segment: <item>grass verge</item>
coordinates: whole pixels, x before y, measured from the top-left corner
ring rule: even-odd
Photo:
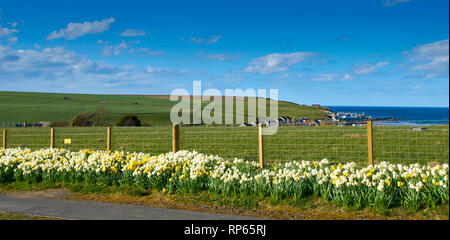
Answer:
[[[0,220],[60,220],[59,218],[49,217],[44,216],[40,216],[25,214],[20,214],[12,213],[0,212]]]
[[[304,198],[299,201],[289,200],[277,200],[267,197],[241,195],[237,196],[223,196],[202,192],[196,194],[182,193],[169,194],[148,189],[142,189],[132,186],[108,186],[88,184],[76,184],[50,183],[44,182],[32,184],[25,182],[0,183],[0,191],[4,194],[13,194],[20,197],[26,193],[30,196],[30,192],[42,197],[42,192],[50,189],[57,190],[45,195],[45,197],[72,200],[94,201],[166,208],[242,215],[274,219],[307,220],[315,219],[320,220],[370,220],[374,219],[395,220],[449,220],[449,204],[444,204],[431,208],[427,208],[414,212],[400,208],[389,209],[379,214],[373,208],[355,209],[339,207],[332,202],[327,202],[315,197]],[[12,214],[8,219],[21,219],[19,215],[15,218]],[[60,190],[70,194],[58,194]]]

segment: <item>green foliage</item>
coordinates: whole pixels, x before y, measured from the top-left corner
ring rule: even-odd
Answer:
[[[94,120],[93,118],[95,114],[93,113],[83,113],[77,115],[72,119],[71,126],[74,127],[78,127],[93,126],[94,124]]]
[[[118,120],[117,126],[141,126],[141,122],[136,115],[130,114],[125,114],[127,115],[123,115],[119,121]]]

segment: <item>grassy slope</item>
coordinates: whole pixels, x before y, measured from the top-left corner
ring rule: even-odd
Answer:
[[[4,121],[8,122],[17,121],[37,122],[42,121],[69,121],[77,114],[85,112],[95,112],[98,107],[103,105],[107,111],[106,120],[106,124],[114,124],[124,113],[132,113],[137,114],[140,119],[145,122],[149,122],[153,125],[170,125],[169,113],[171,108],[175,103],[170,101],[168,96],[161,95],[157,96],[123,95],[101,95],[79,94],[41,93],[4,92],[0,90],[0,125]],[[324,115],[314,108],[293,103],[280,101],[279,104],[279,115],[284,116],[309,117],[315,119],[324,117]],[[208,102],[203,102],[204,107]]]

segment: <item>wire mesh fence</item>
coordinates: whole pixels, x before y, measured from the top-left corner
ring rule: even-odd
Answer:
[[[333,162],[355,162],[367,165],[368,159],[368,135],[366,126],[356,127],[323,126],[319,127],[295,126],[279,127],[277,133],[273,135],[263,135],[263,152],[264,162],[268,164],[296,160],[305,160],[316,161],[326,158]],[[438,126],[415,127],[405,126],[373,126],[373,140],[374,162],[378,163],[384,161],[407,164],[418,162],[422,164],[436,162],[449,163],[449,128],[447,124]],[[258,160],[259,156],[258,139],[258,127],[200,126],[191,127],[181,126],[179,137],[179,148],[185,150],[195,150],[202,153],[218,155],[227,159],[240,158],[246,160]],[[151,153],[155,155],[172,151],[172,127],[161,126],[157,127],[113,127],[111,133],[111,150]],[[107,150],[107,132],[105,127],[69,127],[67,128],[55,128],[54,147],[75,150],[86,149]],[[7,134],[7,148],[19,147],[33,150],[50,147],[50,128],[9,128]],[[0,140],[3,145],[3,135]]]
[[[44,148],[48,148],[50,143],[50,132],[48,129],[40,128],[12,128],[8,129],[7,136],[7,148],[16,148],[18,147],[23,148],[28,148],[34,150]],[[2,132],[2,145],[3,143],[3,130]]]
[[[382,161],[406,163],[414,163],[418,162],[423,164],[433,162],[449,162],[449,126],[435,126],[417,127],[399,126],[395,127],[387,126],[382,127],[374,127],[374,159],[378,162]]]
[[[277,162],[289,160],[309,160],[316,161],[325,158],[333,162],[346,162],[353,161],[358,162],[362,161],[367,162],[367,130],[363,127],[317,127],[292,126],[288,127],[279,127],[276,134],[264,136],[264,158],[266,162]]]
[[[55,132],[55,148],[63,148],[76,151],[82,149],[87,149],[106,150],[106,132],[104,127],[73,127],[69,128],[57,128]]]
[[[111,149],[115,150],[133,152],[142,152],[154,154],[158,154],[170,152],[172,149],[172,127],[167,127],[164,126],[160,127],[118,127],[112,128],[111,133]]]
[[[193,150],[206,154],[212,154],[221,156],[221,157],[230,159],[235,158],[240,158],[246,160],[258,160],[258,136],[257,127],[181,127],[180,132],[180,149]]]

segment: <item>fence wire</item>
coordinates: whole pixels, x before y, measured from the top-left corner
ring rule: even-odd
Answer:
[[[415,127],[402,126],[398,127],[382,126],[373,128],[374,138],[374,160],[377,162],[383,161],[403,163],[416,163],[445,162],[449,162],[449,126],[437,126]]]
[[[50,130],[42,128],[12,128],[7,130],[7,148],[28,148],[34,150],[45,148],[50,148]],[[3,140],[3,130],[2,132],[2,142]]]
[[[264,159],[268,162],[281,162],[291,160],[303,160],[316,161],[326,158],[333,162],[347,162],[352,161],[356,162],[367,161],[367,130],[363,127],[317,127],[295,126],[288,126],[284,127],[279,127],[276,134],[264,136]]]
[[[367,127],[349,127],[327,126],[316,127],[296,126],[279,127],[276,134],[263,136],[263,149],[264,160],[266,164],[296,160],[304,160],[317,161],[326,158],[333,162],[347,162],[351,161],[367,165],[368,157]],[[373,126],[373,147],[375,164],[384,161],[408,164],[418,162],[422,164],[435,162],[444,163],[449,163],[449,125],[414,127],[406,126]],[[217,155],[227,159],[240,158],[246,160],[258,160],[259,155],[258,146],[258,127],[197,126],[193,127],[181,126],[180,131],[180,149],[187,150],[195,150],[201,153]],[[141,152],[156,154],[170,152],[172,148],[172,127],[162,126],[158,127],[112,127],[111,147],[112,151]],[[76,151],[84,149],[107,150],[107,132],[105,127],[73,127],[71,128],[55,128],[55,139],[54,143],[56,148],[64,148]],[[20,147],[34,150],[50,147],[50,128],[9,128],[7,135],[7,148],[13,148]]]
[[[106,128],[102,127],[73,127],[69,128],[55,128],[55,148],[63,148],[71,150],[76,151],[83,149],[106,150]],[[70,143],[66,142],[68,139]]]
[[[160,126],[162,127],[113,127],[111,131],[112,138],[111,141],[111,149],[116,150],[130,152],[142,152],[154,154],[160,154],[170,152],[172,149],[172,127]]]
[[[240,158],[246,160],[258,160],[258,131],[257,127],[222,127],[180,127],[180,149],[193,150],[206,154],[218,155],[226,159]]]

